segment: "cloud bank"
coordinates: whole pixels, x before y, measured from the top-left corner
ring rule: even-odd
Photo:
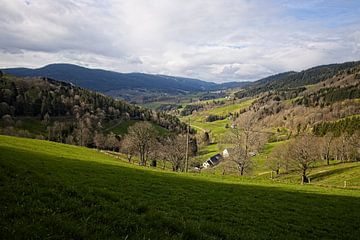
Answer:
[[[56,62],[72,63],[95,68],[101,68],[123,72],[143,72],[192,77],[217,82],[255,80],[275,73],[292,70],[300,70],[317,65],[345,61],[360,60],[360,1],[281,1],[215,0],[211,1],[199,0],[156,0],[152,1],[140,0],[123,1],[57,0],[2,0],[2,7],[0,17],[0,68],[18,66],[37,67]]]

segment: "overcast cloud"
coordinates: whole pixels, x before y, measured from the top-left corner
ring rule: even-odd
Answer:
[[[39,67],[50,63],[61,62],[72,63],[95,68],[101,68],[123,72],[143,72],[192,77],[215,82],[255,80],[275,73],[292,70],[300,70],[317,65],[338,62],[360,60],[360,1],[293,1],[203,0],[136,0],[118,1],[106,0],[102,1],[78,0],[0,0],[0,68],[21,66],[28,67]]]

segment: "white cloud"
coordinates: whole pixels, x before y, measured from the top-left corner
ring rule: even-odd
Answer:
[[[316,1],[298,5],[288,1],[272,1],[218,0],[214,1],[196,0],[191,1],[173,0],[94,1],[56,0],[52,1],[40,0],[3,0],[0,18],[0,67],[11,67],[16,66],[37,67],[54,62],[67,62],[93,67],[128,72],[134,71],[195,77],[212,81],[254,80],[274,73],[291,70],[300,70],[314,65],[360,59],[359,33],[360,19],[358,15],[359,5],[347,3],[338,2],[339,8],[334,8],[334,1],[327,9],[326,2]]]

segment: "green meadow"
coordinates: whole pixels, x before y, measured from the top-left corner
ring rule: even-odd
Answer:
[[[360,235],[360,189],[343,189],[339,187],[324,187],[312,185],[286,184],[266,179],[256,179],[244,177],[181,173],[174,173],[157,169],[140,167],[102,153],[96,150],[45,141],[4,136],[0,136],[0,235],[2,239],[358,239]],[[344,177],[345,169],[339,176]],[[334,173],[331,182],[338,173]]]

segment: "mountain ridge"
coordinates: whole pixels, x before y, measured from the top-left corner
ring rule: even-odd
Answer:
[[[89,68],[77,65],[64,63],[53,63],[40,68],[12,68],[2,69],[2,71],[6,73],[24,77],[47,77],[62,81],[70,82],[78,86],[93,90],[99,91],[104,93],[112,91],[127,89],[143,89],[160,91],[172,93],[178,93],[200,91],[208,91],[213,90],[226,89],[229,83],[219,84],[213,82],[209,82],[198,79],[183,77],[172,76],[157,74],[140,73],[138,72],[124,73],[100,69],[94,68]],[[240,87],[245,85],[249,82],[239,82],[230,84]]]

